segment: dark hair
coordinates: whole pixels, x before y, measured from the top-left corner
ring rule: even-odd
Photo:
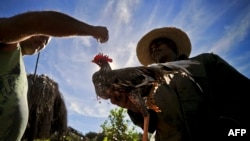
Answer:
[[[177,55],[178,53],[178,52],[176,44],[174,41],[168,38],[162,37],[161,37],[154,39],[150,44],[150,46],[148,47],[150,47],[154,44],[157,44],[159,42],[163,42],[167,44],[169,48],[171,48]],[[152,52],[151,48],[150,48],[150,52]]]

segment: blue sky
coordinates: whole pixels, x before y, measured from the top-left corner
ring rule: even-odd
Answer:
[[[136,57],[135,48],[137,43],[142,36],[152,29],[167,26],[176,26],[186,31],[190,38],[192,43],[192,48],[191,57],[195,56],[201,53],[214,53],[219,55],[240,72],[250,79],[250,2],[246,0],[167,0],[68,0],[0,0],[0,17],[8,17],[22,12],[38,10],[54,10],[63,12],[84,21],[89,24],[106,26],[109,30],[110,38],[107,43],[101,44],[91,37],[87,37],[53,38],[46,48],[41,51],[37,74],[45,74],[58,83],[65,100],[68,112],[68,121],[70,126],[78,130],[84,134],[91,131],[98,132],[101,130],[100,126],[108,116],[110,109],[117,107],[102,99],[100,104],[97,100],[91,78],[93,73],[99,69],[95,64],[91,63],[92,58],[99,52],[109,55],[114,60],[111,65],[113,69],[140,65]],[[24,56],[27,73],[34,73],[35,65],[37,56]]]

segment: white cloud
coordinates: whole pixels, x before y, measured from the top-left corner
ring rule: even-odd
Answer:
[[[73,95],[71,96],[67,96],[68,106],[68,110],[71,110],[69,111],[74,112],[81,115],[90,117],[105,118],[108,116],[110,110],[115,107],[115,106],[109,103],[109,100],[104,101],[104,100],[97,101],[97,99],[94,99],[86,96],[85,100],[83,95],[80,99],[80,97],[76,97]]]
[[[240,16],[236,18],[235,23],[234,23],[231,25],[229,25],[225,26],[225,31],[224,36],[217,41],[213,47],[214,48],[211,48],[210,52],[214,52],[220,54],[226,54],[231,48],[236,46],[237,48],[237,44],[244,39],[245,39],[246,35],[249,34],[250,24],[250,11],[249,9],[246,13],[246,15],[240,15]]]
[[[121,21],[121,23],[125,23],[125,24],[129,23],[131,16],[131,14],[127,6],[128,6],[126,2],[127,1],[119,1],[119,3],[118,3],[116,11],[114,12],[116,15],[117,19]]]

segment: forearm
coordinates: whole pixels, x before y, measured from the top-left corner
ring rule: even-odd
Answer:
[[[43,11],[41,12],[30,12],[14,16],[13,17],[4,19],[0,21],[1,22],[0,27],[0,42],[11,43],[19,42],[24,40],[34,35],[45,35],[58,37],[75,36],[82,36],[95,35],[96,33],[94,26],[87,24],[65,14],[53,11]]]

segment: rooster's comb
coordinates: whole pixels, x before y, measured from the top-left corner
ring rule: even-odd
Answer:
[[[94,57],[95,62],[96,61],[99,61],[97,60],[103,59],[107,61],[108,62],[112,62],[112,59],[108,57],[109,56],[102,54],[104,53],[100,53],[98,54]]]

